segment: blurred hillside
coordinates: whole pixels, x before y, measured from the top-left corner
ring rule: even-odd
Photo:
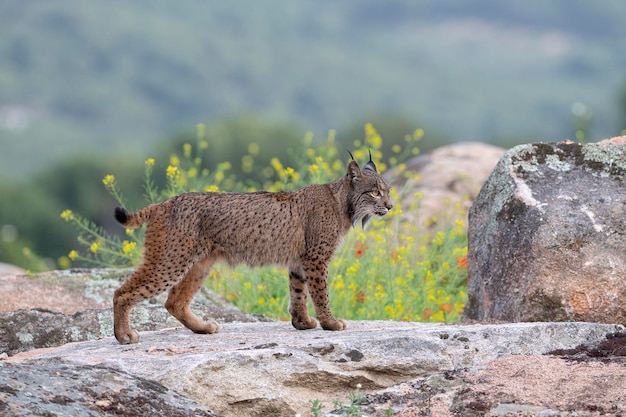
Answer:
[[[330,129],[337,129],[340,136],[372,116],[394,115],[428,131],[434,130],[453,141],[475,140],[508,144],[516,141],[555,140],[573,136],[572,104],[583,117],[592,117],[594,139],[617,134],[623,126],[616,108],[619,92],[626,79],[626,1],[566,0],[513,2],[444,0],[440,1],[391,0],[383,2],[372,0],[339,2],[311,1],[174,2],[163,0],[85,2],[78,0],[40,1],[0,1],[0,176],[18,179],[70,154],[93,152],[106,156],[122,152],[142,155],[172,134],[228,116],[247,113],[271,120],[292,123],[323,136]]]
[[[0,261],[16,263],[34,271],[49,268],[76,246],[76,232],[58,217],[67,208],[110,230],[121,231],[110,216],[115,203],[101,185],[104,174],[115,174],[131,208],[143,206],[143,160],[155,158],[156,181],[162,181],[172,152],[180,153],[183,142],[194,142],[196,123],[206,123],[206,169],[213,169],[220,161],[232,161],[233,175],[242,173],[243,155],[254,150],[257,167],[266,166],[272,156],[293,165],[307,131],[312,131],[316,141],[335,128],[338,149],[352,148],[354,139],[363,139],[363,124],[371,121],[382,135],[386,152],[419,127],[427,132],[418,147],[423,151],[456,141],[482,141],[508,147],[521,142],[575,139],[591,141],[619,134],[626,122],[626,1],[558,0],[549,1],[451,0],[256,1],[218,2],[156,0],[89,2],[74,0],[4,0],[0,2]]]

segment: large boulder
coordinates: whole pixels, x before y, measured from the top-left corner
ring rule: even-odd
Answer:
[[[414,172],[418,174],[405,179],[396,169],[389,172],[390,177],[394,179],[394,187],[406,187],[411,190],[401,202],[405,215],[418,224],[428,226],[439,223],[449,224],[457,219],[467,221],[467,211],[478,194],[482,185],[493,170],[505,150],[499,147],[482,143],[459,143],[442,147],[434,150],[430,153],[417,156],[406,162],[406,172]]]
[[[561,321],[570,320],[626,324],[626,145],[614,140],[597,144],[581,144],[570,142],[547,144],[538,143],[518,146],[506,152],[483,187],[469,213],[468,300],[463,315],[464,319],[520,321]]]
[[[14,265],[0,262],[0,276],[24,274],[26,271],[19,267]]]

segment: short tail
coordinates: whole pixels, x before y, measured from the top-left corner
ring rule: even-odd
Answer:
[[[149,218],[153,208],[153,205],[150,205],[139,211],[135,213],[131,213],[121,207],[116,207],[114,214],[115,219],[121,224],[127,228],[138,228],[142,226]]]

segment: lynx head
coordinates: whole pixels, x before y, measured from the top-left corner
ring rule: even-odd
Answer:
[[[379,174],[370,154],[370,160],[361,169],[350,153],[352,160],[349,162],[346,175],[350,184],[350,188],[348,194],[348,213],[355,228],[359,220],[364,228],[373,215],[384,216],[393,206],[390,199],[389,191],[390,189],[388,182]]]

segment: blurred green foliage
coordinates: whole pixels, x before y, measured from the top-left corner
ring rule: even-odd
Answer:
[[[271,120],[292,120],[321,136],[332,127],[341,133],[356,120],[362,125],[364,115],[393,114],[429,131],[434,128],[453,141],[476,140],[497,143],[508,140],[572,138],[570,105],[579,100],[594,112],[593,140],[619,132],[614,94],[624,80],[625,36],[626,2],[614,0],[600,2],[567,0],[514,2],[445,0],[439,1],[415,0],[329,2],[303,1],[295,2],[242,0],[237,2],[85,2],[77,0],[53,1],[0,1],[0,174],[16,180],[81,149],[111,158],[120,149],[136,154],[155,147],[165,133],[177,132],[202,120],[210,124],[230,115],[250,112]],[[13,112],[16,119],[3,125],[4,112]]]
[[[209,145],[202,159],[210,170],[222,161],[233,161],[232,174],[249,183],[264,180],[259,170],[275,156],[282,160],[298,153],[307,128],[314,130],[316,138],[325,136],[329,128],[337,128],[336,138],[339,149],[351,149],[365,122],[372,122],[384,138],[385,155],[417,126],[424,126],[428,138],[419,145],[423,153],[453,141],[480,140],[508,147],[524,142],[575,139],[591,141],[620,133],[626,126],[626,47],[625,2],[617,0],[599,2],[562,0],[516,2],[444,0],[440,1],[401,0],[322,3],[311,1],[285,3],[271,0],[261,6],[257,1],[172,3],[164,0],[118,3],[63,0],[52,2],[0,1],[0,260],[39,270],[55,264],[75,244],[75,236],[57,215],[65,207],[80,213],[107,229],[115,228],[111,213],[115,203],[101,186],[103,174],[114,172],[130,208],[143,205],[143,172],[136,162],[155,158],[155,185],[164,185],[169,158],[194,137],[193,124],[206,120]],[[255,149],[255,166],[247,173],[241,159]]]
[[[121,233],[112,215],[116,202],[102,186],[102,177],[113,172],[124,195],[125,202],[130,209],[137,209],[145,205],[144,169],[136,162],[151,158],[155,161],[153,180],[156,188],[163,188],[167,182],[165,172],[173,156],[183,154],[184,144],[196,142],[196,132],[190,129],[163,142],[152,150],[146,149],[141,157],[134,153],[120,153],[104,157],[93,154],[75,154],[19,182],[6,180],[0,184],[0,228],[4,225],[15,231],[15,236],[3,241],[0,234],[0,262],[13,263],[31,270],[59,267],[58,261],[76,246],[76,234],[58,217],[61,211],[68,209],[81,215],[115,234]],[[202,150],[202,168],[215,172],[220,162],[231,161],[227,174],[245,186],[261,187],[267,182],[268,178],[263,172],[263,168],[269,166],[272,157],[283,161],[296,160],[304,153],[303,138],[310,133],[292,123],[276,122],[249,114],[234,118],[229,118],[207,125],[204,134],[208,147]],[[389,135],[384,144],[385,149],[396,143],[404,143],[404,137],[414,130],[405,119],[377,117],[376,121],[382,125],[381,133]],[[337,148],[345,150],[354,149],[354,140],[363,140],[363,123],[358,127],[348,128],[345,134],[337,134]],[[435,147],[446,143],[435,136],[422,142],[427,147]],[[243,160],[249,156],[253,163],[246,171]],[[47,260],[36,263],[31,261],[37,254]],[[24,250],[32,256],[23,256]],[[313,138],[320,141],[326,138]]]

